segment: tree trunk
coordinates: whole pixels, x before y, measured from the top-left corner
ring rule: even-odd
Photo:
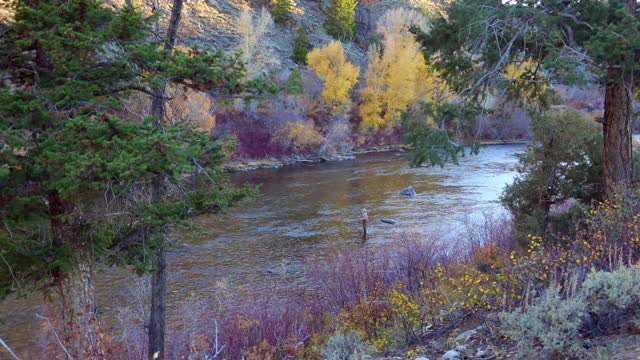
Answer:
[[[148,331],[148,356],[154,359],[164,359],[165,317],[167,285],[166,278],[166,248],[161,234],[155,234],[161,238],[158,241],[160,245],[157,249],[153,257],[152,270],[151,298],[149,326]],[[154,118],[154,125],[163,127],[165,111],[164,96],[165,84],[163,86],[153,89],[154,97],[152,103],[152,114]],[[152,180],[151,203],[157,203],[160,199],[163,193],[162,184],[162,178],[157,176]]]
[[[153,359],[157,353],[157,359],[164,359],[165,314],[166,314],[167,275],[166,266],[166,251],[163,245],[154,256],[151,295],[150,320],[149,323],[149,356]]]
[[[150,315],[148,335],[149,339],[148,350],[148,354],[151,358],[164,359],[165,317],[166,311],[167,278],[166,249],[166,245],[161,238],[159,247],[154,255],[152,281]],[[151,112],[156,126],[163,126],[166,113],[165,100],[164,96],[166,87],[166,83],[164,83],[153,90],[152,108]],[[181,12],[183,4],[183,0],[173,0],[171,16],[167,33],[167,39],[163,47],[168,50],[173,48],[178,27],[181,17]],[[152,189],[151,202],[155,203],[159,201],[163,191],[161,178],[157,177],[152,182]],[[158,10],[157,0],[154,0],[154,9]]]
[[[604,149],[603,168],[604,188],[608,200],[613,201],[613,197],[616,185],[630,185],[633,179],[632,138],[631,125],[632,103],[632,79],[627,75],[623,81],[612,81],[606,85],[604,121],[603,126]]]
[[[102,347],[96,308],[94,289],[92,281],[92,255],[85,246],[74,246],[72,260],[68,270],[60,280],[59,286],[63,309],[64,333],[64,340],[67,348],[76,359],[104,359],[104,353]]]
[[[51,190],[48,195],[50,222],[53,242],[57,248],[67,250],[70,254],[67,267],[53,275],[57,282],[61,300],[64,329],[63,340],[67,349],[75,359],[104,359],[104,353],[101,345],[92,275],[93,255],[87,243],[79,241],[74,226],[68,223],[68,219],[73,212],[73,205],[61,199],[57,191]]]
[[[609,69],[609,82],[606,86],[603,131],[604,146],[603,169],[604,189],[608,200],[613,203],[616,185],[627,185],[632,183],[634,174],[631,122],[634,79],[633,65],[633,53],[629,57],[622,69]],[[626,0],[627,8],[635,16],[636,0]]]

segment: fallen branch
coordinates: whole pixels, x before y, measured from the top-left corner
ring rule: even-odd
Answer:
[[[69,359],[73,359],[74,358],[69,352],[63,344],[54,328],[49,319],[41,315],[37,314],[36,315],[37,319],[38,318],[46,321],[50,327],[58,343],[58,344],[65,353]]]

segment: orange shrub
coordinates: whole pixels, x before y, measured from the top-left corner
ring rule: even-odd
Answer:
[[[302,122],[304,121],[289,121],[275,132],[271,141],[281,146],[288,148],[290,152],[295,153],[303,152],[311,150],[315,146],[320,144],[325,140],[318,130],[316,130],[312,121]]]

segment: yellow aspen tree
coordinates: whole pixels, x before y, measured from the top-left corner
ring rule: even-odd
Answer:
[[[428,29],[426,18],[415,10],[399,9],[391,9],[386,12],[378,22],[377,31],[383,35],[382,46],[382,53],[375,46],[369,53],[369,65],[365,76],[366,86],[362,93],[362,102],[359,109],[362,120],[362,127],[370,129],[376,129],[394,124],[400,117],[415,101],[436,101],[436,92],[442,84],[438,82],[434,72],[426,63],[423,53],[413,35],[409,31],[409,27],[412,23],[425,31]]]
[[[383,97],[385,89],[385,80],[387,67],[383,65],[380,55],[380,48],[374,45],[369,48],[369,60],[368,69],[365,75],[366,86],[362,91],[361,96],[363,100],[360,106],[359,111],[361,117],[365,123],[366,127],[373,128],[378,128],[384,124],[384,120],[381,115],[383,108]]]
[[[403,111],[407,109],[412,102],[418,98],[420,82],[424,80],[421,75],[425,73],[427,66],[424,57],[415,40],[406,40],[399,36],[384,42],[390,48],[385,48],[385,54],[383,54],[383,62],[389,63],[388,67],[386,81],[386,89],[384,98],[386,107],[384,117],[386,124],[390,124],[398,119]]]
[[[349,61],[345,56],[341,43],[337,41],[333,41],[325,46],[313,49],[307,56],[308,64],[314,71],[324,82],[322,94],[323,99],[328,103],[336,110],[344,110],[350,102],[350,96],[349,92],[353,86],[357,83],[360,69]]]

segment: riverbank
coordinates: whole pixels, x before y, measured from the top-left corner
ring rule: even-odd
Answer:
[[[394,145],[380,146],[362,148],[353,150],[347,153],[341,153],[329,156],[317,156],[307,157],[296,155],[281,157],[270,157],[262,159],[235,159],[227,162],[222,166],[226,172],[238,172],[249,171],[264,168],[278,168],[291,165],[305,163],[317,163],[333,161],[337,161],[352,160],[358,155],[396,151],[399,152],[407,152],[411,150],[410,145],[399,144]],[[481,146],[496,145],[528,144],[529,140],[521,139],[514,139],[512,140],[502,140],[480,141]]]

